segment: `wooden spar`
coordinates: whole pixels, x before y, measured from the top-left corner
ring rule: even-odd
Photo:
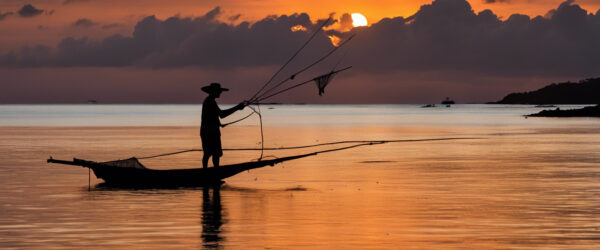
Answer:
[[[289,58],[287,62],[283,64],[275,74],[273,74],[271,78],[248,100],[252,100],[259,95],[261,91],[263,91],[265,87],[269,85],[278,74],[296,57],[308,44],[316,35],[318,33],[332,20],[332,17],[330,17],[317,29],[316,29],[306,42],[293,54],[291,58]]]
[[[348,66],[348,67],[325,74],[297,84],[284,89],[269,95],[265,97],[260,97],[254,102],[251,103],[258,103],[274,96],[290,90],[301,86],[311,82],[320,77],[327,75],[337,74],[338,73],[349,69],[353,67],[352,66]]]
[[[265,100],[264,96],[275,90],[275,89],[283,84],[289,80],[293,80],[297,75],[305,71],[319,63],[328,57],[332,54],[338,49],[345,45],[346,44],[354,38],[356,34],[353,34],[347,39],[338,46],[336,46],[326,54],[311,64],[293,74],[288,78],[283,80],[259,95],[255,95],[248,101],[251,103],[256,103],[261,101],[259,100]]]

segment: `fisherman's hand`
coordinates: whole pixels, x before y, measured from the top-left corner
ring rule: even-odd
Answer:
[[[247,107],[246,101],[245,101],[241,103],[240,103],[234,107],[236,110],[243,110],[246,105]]]

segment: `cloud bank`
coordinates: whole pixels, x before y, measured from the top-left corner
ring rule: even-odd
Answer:
[[[146,66],[156,68],[168,68],[195,65],[210,67],[258,66],[276,64],[288,57],[308,38],[309,34],[305,32],[291,32],[290,27],[298,24],[311,28],[317,27],[306,14],[271,16],[252,24],[245,22],[235,25],[226,24],[215,20],[220,13],[220,8],[215,8],[203,16],[195,18],[172,17],[162,21],[153,16],[149,16],[137,23],[131,37],[116,35],[97,41],[81,38],[67,37],[54,48],[44,46],[28,47],[0,56],[0,65],[7,67],[45,67],[110,66]],[[328,38],[323,36],[315,39],[315,46],[320,47],[331,47]],[[91,21],[80,19],[74,25],[90,26]]]
[[[24,17],[32,17],[37,16],[45,12],[41,9],[38,9],[32,5],[30,4],[25,4],[18,12],[19,16]]]
[[[1,21],[7,17],[13,14],[13,12],[6,12],[4,13],[0,12],[0,21]]]
[[[91,0],[64,0],[62,4],[65,5],[79,3],[89,2]]]
[[[116,28],[122,25],[119,23],[111,23],[109,24],[102,25],[102,28],[105,29],[109,29]]]
[[[97,25],[98,23],[92,21],[92,20],[85,18],[81,18],[79,19],[73,23],[73,26],[87,28]]]
[[[544,16],[531,17],[515,13],[505,20],[500,20],[490,9],[475,13],[468,2],[461,0],[437,0],[423,7],[411,17],[386,18],[368,27],[355,28],[347,32],[329,31],[320,34],[311,45],[315,52],[312,56],[332,48],[327,35],[334,34],[344,38],[356,33],[356,37],[349,45],[350,52],[346,63],[354,65],[354,72],[381,73],[403,71],[457,71],[496,75],[597,75],[600,64],[600,11],[590,14],[572,1],[564,2]],[[54,48],[43,46],[30,47],[0,55],[0,67],[69,67],[90,66],[172,68],[195,66],[224,69],[238,67],[257,67],[278,65],[285,61],[308,37],[317,26],[306,13],[267,17],[254,23],[244,22],[237,24],[225,23],[217,20],[222,11],[218,7],[200,17],[173,17],[163,20],[149,16],[138,22],[131,36],[114,35],[101,40],[67,37]],[[290,27],[300,25],[308,28],[307,32],[291,32]],[[348,23],[347,18],[342,18],[342,23]]]

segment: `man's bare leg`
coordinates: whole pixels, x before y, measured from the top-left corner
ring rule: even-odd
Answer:
[[[208,161],[211,155],[205,153],[203,156],[202,162],[203,166],[203,168],[207,168],[208,166]],[[213,158],[213,163],[214,161],[214,156]]]
[[[212,159],[213,163],[213,167],[219,167],[219,164],[220,156],[213,156]]]

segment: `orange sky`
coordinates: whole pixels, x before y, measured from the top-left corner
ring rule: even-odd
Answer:
[[[409,16],[415,13],[421,5],[431,3],[431,0],[394,1],[388,0],[331,0],[327,1],[313,0],[296,1],[278,0],[251,1],[241,0],[206,0],[202,1],[194,0],[173,0],[169,1],[149,0],[128,1],[118,0],[76,0],[69,4],[63,4],[66,0],[40,0],[36,1],[10,0],[1,0],[0,5],[0,13],[15,12],[25,4],[29,3],[40,9],[47,11],[55,10],[53,14],[49,15],[45,14],[30,18],[21,18],[14,14],[0,21],[0,52],[5,52],[22,46],[39,44],[54,45],[66,36],[86,36],[97,38],[116,33],[130,35],[134,24],[144,16],[155,15],[161,19],[175,15],[188,16],[200,16],[216,6],[220,6],[224,12],[222,20],[241,13],[240,20],[253,21],[272,14],[289,14],[297,12],[307,12],[313,19],[327,17],[329,13],[334,12],[339,14],[358,12],[366,16],[370,23],[376,22],[382,18],[400,16]],[[500,17],[506,18],[513,13],[520,13],[530,15],[543,15],[549,10],[557,7],[563,0],[507,0],[487,5],[483,0],[469,1],[476,12],[486,9],[490,9]],[[600,0],[581,0],[575,2],[583,8],[591,12],[596,12],[600,6]],[[85,18],[92,20],[96,24],[90,28],[85,29],[72,26],[76,19]],[[112,29],[102,29],[101,26],[111,24],[120,24]]]
[[[281,0],[262,1],[234,0],[137,0],[0,0],[0,90],[0,103],[75,103],[89,99],[98,99],[111,103],[193,103],[198,101],[198,83],[221,81],[233,90],[223,101],[233,103],[247,97],[267,78],[292,50],[288,44],[298,40],[290,35],[271,30],[266,33],[256,33],[239,39],[255,39],[255,46],[241,53],[235,50],[243,47],[235,43],[219,45],[225,41],[236,41],[227,35],[238,33],[208,33],[195,36],[195,32],[179,32],[177,25],[151,30],[159,33],[144,33],[147,22],[139,22],[145,17],[154,15],[163,20],[169,17],[205,17],[204,22],[216,25],[211,16],[204,15],[217,6],[221,7],[219,20],[225,22],[257,21],[267,16],[307,12],[313,21],[326,18],[334,11],[338,17],[345,13],[363,13],[372,24],[386,17],[411,16],[431,0],[397,1],[315,0],[294,2]],[[400,19],[356,31],[361,33],[352,45],[356,47],[343,62],[356,67],[336,80],[346,84],[332,86],[327,98],[320,98],[311,90],[313,95],[289,95],[289,102],[374,103],[435,103],[448,95],[461,103],[494,101],[511,92],[533,90],[552,82],[573,81],[597,76],[599,49],[596,25],[580,25],[580,21],[597,22],[600,0],[586,0],[563,4],[556,17],[545,18],[525,33],[514,24],[531,22],[518,17],[498,30],[493,28],[499,25],[480,22],[484,19],[498,21],[486,12],[470,22],[483,25],[468,25],[454,21],[443,14],[470,14],[467,4],[462,0],[437,1],[430,11],[419,12],[422,18],[430,23],[422,23],[425,32],[414,32],[386,24],[393,23],[408,27],[417,22],[404,24]],[[484,0],[470,1],[474,12],[490,9],[504,20],[512,14],[542,15],[562,4],[564,0],[488,0],[496,3],[486,4]],[[172,47],[144,50],[144,45],[153,45],[153,35],[161,43],[168,43]],[[23,17],[16,13],[27,3],[36,7],[28,9],[31,17]],[[271,47],[276,43],[267,43],[283,36],[289,40],[277,50]],[[139,32],[150,36],[132,36],[133,27],[139,23]],[[316,40],[314,53],[331,45],[323,38],[325,46],[319,47]],[[188,40],[170,43],[180,33]],[[179,19],[173,22],[146,18],[149,22],[176,23]],[[20,50],[26,46],[31,47],[39,44],[48,46]],[[85,25],[73,25],[82,17]],[[585,11],[597,14],[586,19]],[[104,39],[116,33],[125,36]],[[235,15],[241,15],[240,19],[228,20]],[[61,48],[56,45],[65,38]],[[438,43],[446,38],[448,43]],[[107,46],[100,43],[108,40]]]

